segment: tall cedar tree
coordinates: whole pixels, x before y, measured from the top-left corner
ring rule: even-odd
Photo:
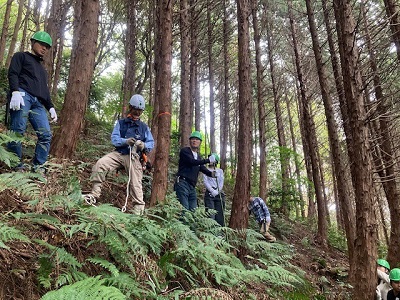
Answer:
[[[342,43],[339,44],[340,48],[340,55],[344,90],[348,113],[350,129],[350,136],[346,136],[347,149],[353,149],[349,153],[349,158],[351,162],[351,171],[353,186],[355,191],[356,213],[356,236],[354,252],[355,262],[355,276],[352,275],[354,290],[363,292],[354,294],[354,299],[359,300],[367,298],[372,299],[375,292],[377,273],[376,267],[377,251],[377,228],[375,211],[373,205],[374,201],[373,174],[370,154],[369,133],[366,123],[366,112],[362,92],[362,82],[361,73],[359,67],[359,50],[356,43],[356,38],[357,30],[352,9],[352,4],[350,0],[334,0],[334,7],[336,22],[338,25],[338,34]]]
[[[374,125],[377,136],[374,140],[377,144],[373,153],[377,153],[375,161],[377,164],[376,169],[378,174],[381,178],[382,185],[387,199],[390,213],[391,225],[390,240],[387,257],[388,261],[393,265],[400,261],[400,226],[398,226],[398,217],[400,214],[400,201],[395,168],[396,162],[393,160],[396,155],[392,145],[393,136],[391,135],[390,126],[393,120],[390,112],[387,98],[384,94],[382,81],[379,72],[377,58],[372,44],[368,21],[364,1],[361,5],[361,10],[363,14],[365,38],[369,56],[370,66],[373,74],[373,89],[376,101],[378,104],[374,120],[371,124],[371,128]]]
[[[252,108],[251,85],[251,79],[249,49],[250,40],[249,27],[249,17],[251,14],[251,5],[250,0],[237,0],[238,35],[238,53],[239,87],[239,122],[238,137],[237,141],[238,145],[238,162],[234,195],[229,226],[235,229],[243,229],[247,227],[249,214],[247,206],[250,195],[251,156],[252,150]]]
[[[326,206],[324,201],[319,167],[318,150],[316,134],[314,121],[312,117],[311,108],[309,97],[307,94],[302,67],[301,60],[299,53],[298,44],[295,28],[292,6],[292,2],[288,0],[289,10],[289,19],[291,26],[291,36],[293,41],[295,56],[295,61],[298,80],[300,87],[300,92],[299,105],[302,119],[304,123],[302,133],[304,137],[303,141],[306,145],[307,153],[305,150],[305,155],[306,159],[309,159],[310,166],[312,170],[312,181],[314,184],[314,189],[317,201],[318,219],[318,229],[316,239],[322,246],[327,246],[327,221],[326,214],[327,216]]]
[[[83,126],[83,122],[88,102],[89,92],[93,75],[98,31],[98,22],[100,10],[100,0],[83,0],[75,2],[74,11],[74,33],[72,51],[69,74],[64,104],[60,114],[60,125],[55,134],[51,148],[51,154],[60,158],[71,158],[75,150],[80,133]]]
[[[260,153],[259,181],[259,196],[263,199],[267,199],[267,173],[266,150],[267,147],[266,142],[266,120],[265,105],[263,97],[263,73],[264,67],[262,64],[262,58],[261,60],[262,53],[260,43],[261,45],[261,39],[257,11],[257,1],[253,0],[252,3],[252,11],[254,38],[256,66],[256,93],[258,112],[258,130]]]
[[[190,30],[189,5],[188,0],[180,0],[180,38],[181,36],[180,45],[181,45],[180,50],[181,66],[180,81],[181,93],[180,100],[179,123],[180,142],[179,143],[181,147],[187,146],[191,130],[192,121],[190,89]]]
[[[352,204],[352,195],[349,182],[344,174],[347,174],[346,169],[346,164],[344,158],[344,154],[341,149],[337,130],[338,126],[335,119],[335,115],[333,107],[333,101],[329,91],[326,68],[323,61],[321,50],[319,43],[318,32],[311,1],[310,0],[306,0],[307,13],[311,36],[313,45],[313,49],[316,62],[318,77],[320,86],[321,96],[323,100],[326,118],[330,148],[332,153],[336,179],[340,187],[338,190],[340,206],[343,210],[342,214],[345,219],[345,225],[346,235],[348,243],[350,265],[353,265],[353,253],[355,234],[355,229],[351,221],[354,219],[347,219],[355,215],[354,214]]]
[[[171,93],[172,89],[171,84],[172,44],[172,23],[173,7],[174,1],[170,0],[157,1],[157,38],[155,43],[156,47],[156,75],[155,88],[156,90],[155,97],[158,104],[158,114],[153,118],[158,128],[155,151],[155,161],[150,204],[152,206],[159,202],[163,202],[167,191],[168,164],[170,144],[171,118]]]

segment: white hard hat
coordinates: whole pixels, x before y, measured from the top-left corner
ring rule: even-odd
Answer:
[[[144,97],[138,94],[134,94],[130,99],[129,104],[133,107],[137,109],[144,110],[145,108],[145,102]]]

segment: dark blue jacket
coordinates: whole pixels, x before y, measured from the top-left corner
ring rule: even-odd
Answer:
[[[209,159],[202,159],[199,153],[198,155],[198,159],[195,159],[192,152],[190,147],[185,147],[180,150],[179,166],[178,169],[177,176],[182,177],[186,180],[192,185],[194,186],[197,184],[198,176],[199,172],[201,172],[208,176],[212,177],[212,172],[205,167],[204,164],[210,163]]]
[[[112,144],[115,146],[116,150],[122,154],[129,154],[129,147],[127,143],[127,139],[132,138],[143,141],[145,145],[146,152],[150,152],[154,146],[154,140],[149,128],[145,123],[139,120],[135,121],[129,118],[118,120],[118,121],[114,127],[111,137]]]

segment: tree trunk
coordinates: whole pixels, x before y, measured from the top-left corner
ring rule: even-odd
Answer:
[[[15,23],[14,30],[9,49],[7,57],[5,66],[8,68],[10,64],[12,56],[13,56],[15,50],[15,46],[17,41],[19,31],[21,23],[23,10],[24,6],[24,0],[20,0],[20,2],[18,8],[17,18]]]
[[[3,60],[5,52],[6,45],[8,33],[10,22],[10,16],[13,0],[8,0],[6,4],[6,9],[5,14],[3,19],[3,23],[0,40],[0,53],[1,65],[5,65],[3,63]]]
[[[333,101],[330,95],[327,79],[327,73],[326,68],[324,65],[319,43],[317,27],[315,23],[314,14],[310,0],[306,0],[307,12],[311,36],[312,37],[313,49],[316,62],[321,94],[323,100],[327,125],[330,149],[332,154],[332,158],[334,166],[334,174],[339,187],[338,192],[340,206],[343,210],[341,215],[344,219],[345,228],[349,253],[350,266],[354,266],[354,251],[355,229],[353,222],[355,216],[352,205],[353,201],[352,197],[351,188],[347,179],[347,177],[343,175],[349,173],[346,169],[346,164],[343,153],[340,148],[339,136],[337,131],[338,125],[335,119],[335,114],[333,106]]]
[[[251,168],[248,166],[251,161],[252,145],[251,141],[252,137],[252,108],[251,85],[250,59],[249,55],[250,51],[249,46],[249,18],[251,11],[250,0],[237,0],[238,36],[238,48],[239,92],[239,127],[237,143],[241,147],[238,147],[238,163],[234,193],[232,205],[231,216],[229,226],[235,229],[242,229],[247,228],[249,215],[247,206],[250,196],[250,182]]]
[[[361,10],[364,17],[364,27],[367,47],[369,54],[369,60],[372,72],[373,72],[373,79],[375,98],[378,103],[376,114],[376,117],[379,121],[377,141],[378,141],[382,161],[382,168],[382,172],[377,173],[381,176],[381,180],[389,206],[391,221],[390,241],[388,249],[387,260],[393,265],[400,261],[400,227],[398,223],[398,217],[400,214],[400,201],[396,179],[395,162],[393,158],[396,156],[392,144],[393,137],[390,133],[391,114],[386,101],[387,101],[382,88],[382,82],[379,74],[378,65],[370,36],[368,20],[365,11],[365,4],[361,3]]]
[[[156,40],[156,54],[159,56],[157,60],[158,62],[156,70],[156,83],[155,88],[156,92],[155,96],[158,101],[158,111],[157,122],[158,132],[156,144],[155,155],[154,173],[153,177],[150,204],[152,206],[159,202],[164,202],[167,190],[168,164],[170,144],[171,118],[171,85],[172,41],[172,30],[173,0],[162,0],[157,3],[158,7],[157,11],[158,15],[158,32]]]
[[[74,9],[74,40],[71,58],[70,68],[64,104],[60,114],[60,126],[56,132],[51,148],[51,154],[60,158],[71,158],[75,150],[78,139],[82,128],[84,117],[86,111],[91,83],[93,75],[97,40],[98,26],[98,19],[100,11],[100,2],[97,0],[84,0],[76,2]]]
[[[392,39],[394,43],[396,48],[397,58],[400,63],[400,14],[399,3],[392,0],[384,0],[384,1],[386,12],[387,17],[389,20],[390,29],[392,34]]]
[[[342,42],[340,45],[340,54],[343,78],[344,93],[348,111],[350,130],[351,136],[346,136],[347,150],[352,149],[349,153],[349,158],[351,162],[351,170],[353,185],[355,191],[356,213],[355,267],[355,273],[358,274],[354,277],[353,284],[355,291],[364,291],[361,293],[355,293],[353,296],[355,300],[368,298],[372,299],[375,292],[377,274],[376,270],[377,248],[377,228],[375,211],[373,207],[374,200],[373,189],[372,167],[370,154],[369,135],[365,120],[366,116],[365,108],[363,98],[361,93],[362,89],[362,83],[358,60],[358,48],[356,42],[356,26],[352,10],[352,3],[348,0],[334,0],[334,6],[336,21],[339,30],[337,33]]]
[[[317,242],[326,248],[327,244],[327,233],[326,208],[323,197],[323,193],[320,179],[318,157],[317,150],[318,152],[317,141],[314,122],[312,118],[309,98],[306,94],[306,87],[305,87],[303,71],[301,67],[301,63],[298,48],[298,43],[296,37],[296,32],[292,10],[292,2],[289,0],[288,3],[291,34],[295,56],[295,61],[298,79],[300,87],[300,98],[301,104],[300,104],[303,120],[304,118],[304,128],[305,140],[307,144],[311,163],[313,184],[317,201],[318,219],[318,230],[316,238]]]
[[[227,0],[223,0],[224,11],[223,22],[223,86],[223,98],[221,101],[221,153],[220,157],[221,161],[221,169],[225,171],[227,167],[227,154],[229,135],[230,122],[229,113],[229,96],[230,92],[229,87],[229,62],[228,45],[229,37],[228,39],[229,29],[229,21],[227,9]]]
[[[121,114],[125,118],[128,110],[130,97],[135,93],[135,89],[136,76],[135,72],[136,68],[136,43],[137,39],[136,24],[136,0],[126,0],[125,5],[127,16],[126,15],[127,22],[126,26],[125,57],[124,76],[123,80],[122,103],[122,109]]]
[[[180,32],[181,38],[180,43],[181,47],[181,51],[180,55],[181,59],[181,73],[180,80],[181,92],[180,101],[179,124],[180,141],[179,143],[181,147],[188,146],[189,137],[191,133],[192,117],[190,95],[190,30],[189,9],[188,0],[180,0]]]
[[[265,106],[262,95],[263,95],[263,86],[262,82],[263,74],[263,67],[261,59],[260,33],[257,12],[257,1],[253,0],[252,7],[252,11],[253,23],[255,51],[256,67],[256,83],[257,85],[256,94],[258,109],[258,129],[259,145],[255,145],[260,148],[260,157],[259,180],[259,196],[263,199],[267,199],[267,173],[266,150],[267,146],[266,137],[266,119]]]

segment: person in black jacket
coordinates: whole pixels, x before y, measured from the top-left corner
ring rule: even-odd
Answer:
[[[8,76],[10,88],[12,95],[10,101],[10,130],[14,132],[18,135],[23,136],[27,127],[27,121],[29,120],[38,138],[32,163],[33,165],[33,171],[44,173],[45,169],[43,165],[47,160],[49,152],[52,135],[46,110],[48,110],[53,123],[57,121],[57,115],[50,97],[50,93],[47,83],[47,75],[46,71],[42,65],[43,57],[52,46],[52,40],[49,34],[43,31],[38,31],[31,37],[31,52],[18,52],[13,55],[8,72]],[[8,144],[8,149],[16,154],[20,160],[15,169],[19,171],[24,171],[25,167],[22,162],[22,146],[20,141],[15,141]]]
[[[182,148],[179,155],[179,164],[176,179],[174,186],[174,190],[176,193],[179,201],[185,209],[190,210],[197,208],[197,196],[195,188],[198,178],[199,171],[210,177],[215,177],[215,173],[206,168],[204,164],[215,163],[216,159],[214,155],[210,155],[208,159],[202,159],[199,153],[200,145],[202,141],[202,134],[198,131],[194,131],[189,138],[190,146]]]

